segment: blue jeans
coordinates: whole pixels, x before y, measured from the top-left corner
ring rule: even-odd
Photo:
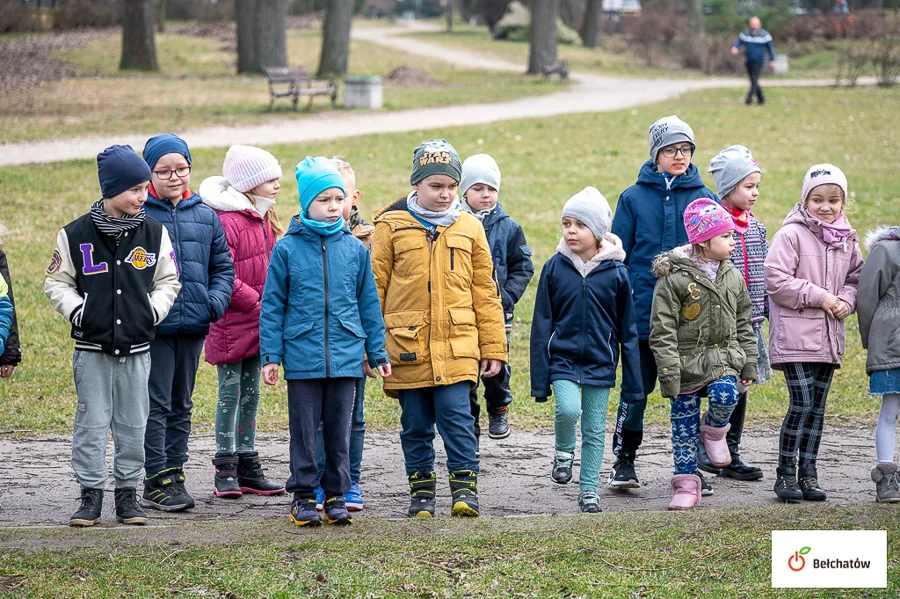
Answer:
[[[364,401],[366,377],[357,379],[350,430],[349,461],[350,478],[353,484],[359,484],[361,476],[361,465],[366,428],[364,416]],[[324,472],[325,456],[323,432],[323,426],[321,422],[318,427],[316,446],[316,458],[319,480]]]
[[[479,461],[476,455],[476,440],[474,430],[474,419],[470,412],[469,391],[472,383],[464,381],[452,385],[398,390],[401,411],[401,444],[404,455],[407,476],[419,472],[429,472],[434,470],[435,454],[433,443],[435,436],[435,424],[441,435],[447,456],[447,465],[450,472],[466,470],[479,472]]]

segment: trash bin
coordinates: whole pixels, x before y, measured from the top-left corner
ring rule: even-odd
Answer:
[[[789,70],[788,57],[786,54],[776,54],[774,64],[773,73],[776,75],[784,75],[788,74]]]
[[[344,102],[345,108],[354,108],[377,109],[382,108],[383,98],[382,81],[380,76],[351,76],[344,79]]]

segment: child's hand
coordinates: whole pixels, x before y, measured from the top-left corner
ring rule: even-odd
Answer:
[[[269,363],[264,365],[262,370],[262,374],[264,382],[268,385],[275,385],[278,380],[278,374],[279,364],[275,363]]]
[[[747,379],[745,380],[743,379],[739,382],[745,387],[750,387],[753,383],[754,381]]]
[[[838,318],[835,314],[835,310],[837,309],[840,300],[834,295],[830,293],[826,293],[825,301],[823,303],[822,308],[826,313],[835,318]]]
[[[11,376],[15,368],[15,365],[4,365],[0,367],[0,378],[7,378]]]
[[[386,363],[388,364],[381,365],[377,367],[377,371],[382,378],[390,377],[392,373],[392,369],[390,363]]]
[[[486,360],[482,360],[482,375],[489,378],[495,376],[499,373],[503,363],[501,361],[494,359],[490,360],[484,359]]]
[[[833,314],[835,318],[843,320],[845,318],[850,315],[850,306],[844,300],[838,299],[837,306],[833,311]]]
[[[370,367],[367,361],[364,361],[363,366],[363,371],[365,376],[369,378],[377,378],[375,371]]]

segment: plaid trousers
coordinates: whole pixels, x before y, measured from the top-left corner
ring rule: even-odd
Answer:
[[[795,466],[799,449],[799,463],[801,467],[814,467],[822,435],[826,399],[836,365],[825,363],[783,363],[782,367],[789,394],[789,407],[781,428],[779,462],[780,466]]]

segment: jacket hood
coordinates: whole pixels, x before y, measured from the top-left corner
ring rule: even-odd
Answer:
[[[387,217],[392,216],[391,212],[402,212],[408,215],[407,204],[407,196],[402,196],[390,204],[376,211],[373,219],[376,223]]]
[[[824,236],[822,222],[818,219],[807,214],[802,202],[798,202],[785,218],[782,227],[791,224],[801,224],[807,228],[817,237],[824,240]],[[858,238],[855,229],[846,240],[852,243],[857,242]]]
[[[586,262],[571,250],[565,242],[565,238],[561,238],[556,250],[562,255],[569,259],[581,273],[584,278],[596,268],[606,261],[617,261],[624,262],[626,255],[623,245],[619,237],[611,233],[607,233],[604,239],[605,243],[604,246],[596,255]]]
[[[200,185],[199,192],[203,203],[214,209],[222,211],[234,211],[249,210],[256,212],[255,208],[246,195],[233,188],[224,177],[218,176],[206,178]]]
[[[499,201],[498,202],[493,211],[486,217],[483,222],[485,226],[493,225],[501,220],[506,218],[510,218],[508,214],[504,209]],[[463,197],[463,202],[465,201]]]
[[[661,253],[654,258],[651,270],[658,279],[669,275],[673,270],[682,269],[690,271],[696,274],[702,274],[696,266],[690,256],[691,248],[690,244],[677,247],[670,251]],[[734,267],[731,260],[722,260],[718,271],[719,275]]]
[[[666,190],[666,178],[662,173],[658,172],[656,164],[652,160],[647,160],[642,166],[639,172],[637,183],[643,185]],[[683,189],[694,188],[703,188],[704,186],[700,173],[697,167],[692,163],[684,174],[676,178],[673,186]]]
[[[876,243],[886,240],[900,241],[900,226],[884,226],[869,232],[866,236],[864,244],[865,248],[869,251],[871,251]],[[2,242],[2,237],[3,231],[2,224],[0,224],[0,242]]]

